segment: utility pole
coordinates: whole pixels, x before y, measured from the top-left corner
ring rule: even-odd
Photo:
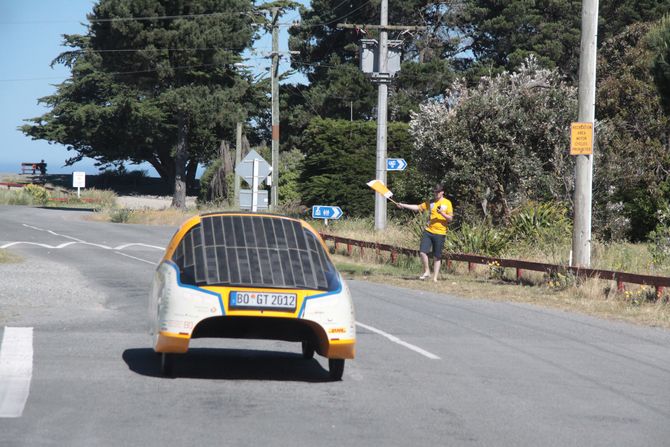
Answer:
[[[337,27],[343,29],[374,29],[380,31],[378,54],[374,57],[378,62],[378,71],[361,67],[363,71],[371,77],[372,82],[378,84],[377,123],[376,168],[376,179],[382,181],[385,185],[387,182],[387,172],[386,168],[387,156],[387,109],[388,87],[394,75],[400,69],[398,57],[397,67],[390,68],[389,63],[389,48],[388,31],[412,31],[425,30],[425,26],[388,25],[388,0],[381,0],[381,6],[380,25],[337,24]],[[385,230],[387,221],[387,200],[379,194],[375,194],[375,230]],[[365,59],[361,56],[361,62]]]
[[[242,157],[241,158],[242,144],[242,134],[243,126],[242,122],[237,122],[236,129],[236,139],[235,162],[235,169],[237,169],[240,165]],[[241,182],[240,175],[234,174],[234,206],[238,209],[240,206],[240,180]]]
[[[271,195],[270,210],[275,211],[278,205],[279,155],[279,86],[278,82],[279,72],[279,28],[278,24],[279,8],[272,8],[272,52],[271,81],[272,111],[271,110],[272,120],[272,144],[271,148],[272,158],[271,162],[272,168],[272,176]]]
[[[582,23],[580,55],[578,108],[578,121],[585,123],[594,123],[595,119],[596,62],[597,44],[598,0],[582,0]],[[577,155],[575,169],[574,218],[572,248],[574,266],[590,268],[591,246],[592,182],[593,154],[590,155]]]
[[[388,80],[382,78],[378,84],[377,129],[376,172],[376,179],[382,181],[385,186],[387,183],[386,160],[387,154],[387,104],[389,75]],[[380,74],[388,74],[388,32],[384,27],[388,25],[388,0],[381,0],[379,52],[379,66]],[[375,194],[375,229],[379,231],[386,229],[387,211],[387,202],[386,198],[379,194]]]

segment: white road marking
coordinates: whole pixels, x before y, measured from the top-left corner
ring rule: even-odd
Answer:
[[[132,246],[139,246],[156,249],[159,250],[164,250],[164,247],[160,247],[158,246],[141,243],[130,243],[121,245],[113,248],[115,250],[122,250],[125,248]]]
[[[29,394],[33,364],[33,327],[5,327],[3,339],[0,348],[0,418],[16,418],[22,415]]]
[[[426,357],[433,360],[440,360],[440,357],[425,350],[419,347],[404,341],[395,336],[385,332],[381,330],[370,326],[357,321],[356,324],[357,325],[372,332],[376,333],[388,339],[393,342],[405,347]]]
[[[69,242],[54,246],[47,244],[33,242],[21,241],[10,242],[0,246],[0,249],[4,249],[16,245],[23,244],[39,246],[44,248],[53,249],[59,249],[78,243],[92,246],[107,250],[122,250],[129,247],[136,246],[144,247],[164,251],[164,247],[141,243],[127,243],[112,247],[102,244],[91,243],[71,236],[57,233],[51,230],[41,228],[26,224],[21,224],[25,227],[39,231],[46,232],[56,236],[67,238],[72,240],[75,242]]]
[[[119,255],[127,257],[132,259],[150,264],[154,266],[158,264],[155,262],[143,259],[129,255],[116,251],[115,253]]]
[[[77,242],[84,242],[83,240],[70,236],[59,234],[51,230],[41,228],[26,224],[23,224],[25,227],[39,231],[47,232],[53,235],[64,237],[73,240]]]
[[[23,244],[39,246],[44,248],[53,249],[60,249],[70,245],[76,244],[78,242],[70,242],[59,244],[61,245],[53,246],[48,244],[20,241],[16,241],[18,242],[13,242],[5,244],[0,246],[0,249],[4,249],[16,245]]]

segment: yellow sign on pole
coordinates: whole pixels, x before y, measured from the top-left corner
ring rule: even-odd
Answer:
[[[575,122],[571,124],[571,140],[570,155],[591,155],[593,152],[593,123],[589,122]]]

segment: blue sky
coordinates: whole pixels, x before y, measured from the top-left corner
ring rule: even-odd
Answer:
[[[65,160],[75,155],[75,151],[67,151],[64,146],[50,144],[44,141],[33,141],[17,130],[24,120],[42,115],[48,110],[37,103],[37,99],[55,93],[55,85],[69,77],[69,71],[60,65],[50,67],[51,61],[65,49],[61,46],[63,34],[86,33],[86,28],[82,24],[96,2],[91,0],[0,0],[0,54],[3,60],[0,69],[0,172],[19,172],[20,162],[35,162],[44,159],[48,166],[48,173],[70,173],[74,171],[84,171],[90,174],[98,172],[91,159],[86,159],[71,166],[64,166]],[[256,42],[257,54],[251,55],[248,63],[260,72],[269,64],[269,60],[261,57],[264,52],[269,52],[271,47],[269,35]],[[287,35],[285,26],[280,34],[280,51],[287,50]],[[285,24],[298,18],[297,13],[289,13],[279,20]],[[148,171],[149,175],[157,175],[150,165],[146,164],[139,167]],[[280,72],[289,67],[285,62]]]

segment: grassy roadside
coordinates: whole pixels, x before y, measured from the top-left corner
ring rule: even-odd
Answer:
[[[643,325],[670,328],[670,309],[667,293],[663,300],[656,300],[654,288],[628,284],[625,293],[618,292],[613,281],[597,280],[583,280],[561,275],[551,276],[537,272],[524,272],[523,285],[517,285],[514,270],[491,266],[478,266],[473,273],[467,272],[467,264],[454,262],[451,269],[443,268],[440,280],[437,284],[416,279],[421,269],[417,260],[400,256],[397,265],[390,264],[387,254],[379,256],[367,249],[362,257],[355,248],[353,256],[348,256],[342,246],[333,256],[339,270],[347,277],[420,290],[457,295],[463,298],[525,303]],[[593,267],[646,274],[670,275],[670,266],[653,266],[647,248],[644,244],[619,243],[594,243],[592,257]],[[390,222],[385,232],[375,232],[372,221],[364,219],[348,219],[332,223],[326,227],[322,221],[309,222],[317,231],[360,240],[373,241],[398,246],[417,247],[417,236],[411,228]],[[193,215],[216,210],[212,208],[185,211],[167,210],[162,211],[148,210],[127,211],[127,223],[177,225]],[[536,250],[525,249],[510,257],[544,262],[548,261],[546,254]],[[561,262],[569,250],[568,246],[557,249],[550,262]],[[122,210],[113,210],[97,214],[101,220],[115,220],[115,213],[126,213]]]
[[[612,281],[596,280],[586,280],[578,283],[558,285],[543,274],[532,272],[524,272],[524,280],[522,285],[517,284],[513,278],[514,273],[511,269],[503,275],[487,266],[481,266],[473,273],[467,272],[467,267],[461,263],[454,263],[452,269],[448,271],[444,270],[438,282],[417,280],[421,269],[418,263],[400,261],[398,267],[387,264],[375,264],[366,259],[340,254],[333,254],[335,264],[346,278],[361,280],[430,292],[451,294],[462,298],[530,304],[642,325],[670,329],[670,304],[666,301],[649,299],[655,290],[644,286],[629,287],[627,292],[619,293]]]
[[[494,266],[478,266],[473,274],[468,272],[465,263],[454,263],[451,269],[444,268],[439,282],[419,281],[417,277],[421,269],[416,259],[401,257],[396,265],[391,265],[387,256],[377,256],[369,249],[362,255],[345,256],[345,249],[333,255],[338,268],[346,277],[434,292],[451,294],[467,298],[532,304],[644,325],[670,328],[670,308],[667,291],[663,300],[656,300],[653,288],[628,284],[625,293],[617,292],[614,282],[601,280],[583,280],[559,275],[551,277],[537,272],[524,272],[523,285],[517,285],[513,269],[504,269]],[[635,273],[670,276],[670,265],[654,265],[644,244],[594,242],[592,252],[592,267]],[[414,248],[418,245],[418,234],[412,225],[390,222],[385,232],[375,232],[373,222],[368,219],[342,219],[326,227],[322,221],[309,222],[319,231],[344,237]],[[136,210],[115,207],[113,193],[93,191],[92,194],[103,194],[97,198],[107,204],[86,219],[98,221],[154,225],[179,225],[191,216],[221,209],[217,207],[193,209],[182,211],[173,209],[159,210],[142,209]],[[566,264],[570,244],[557,244],[549,253],[529,246],[503,257]],[[0,204],[32,204],[32,198],[25,192],[10,191],[6,194],[0,193]],[[0,262],[20,262],[20,258],[6,251],[0,250]],[[20,203],[22,199],[31,203]]]
[[[97,190],[93,188],[87,189],[81,192],[80,197],[78,197],[70,191],[60,188],[56,188],[46,189],[45,187],[37,185],[29,185],[20,189],[4,190],[0,190],[0,205],[16,205],[33,206],[56,207],[60,208],[111,209],[115,206],[116,200],[116,196],[113,192],[105,190]]]

